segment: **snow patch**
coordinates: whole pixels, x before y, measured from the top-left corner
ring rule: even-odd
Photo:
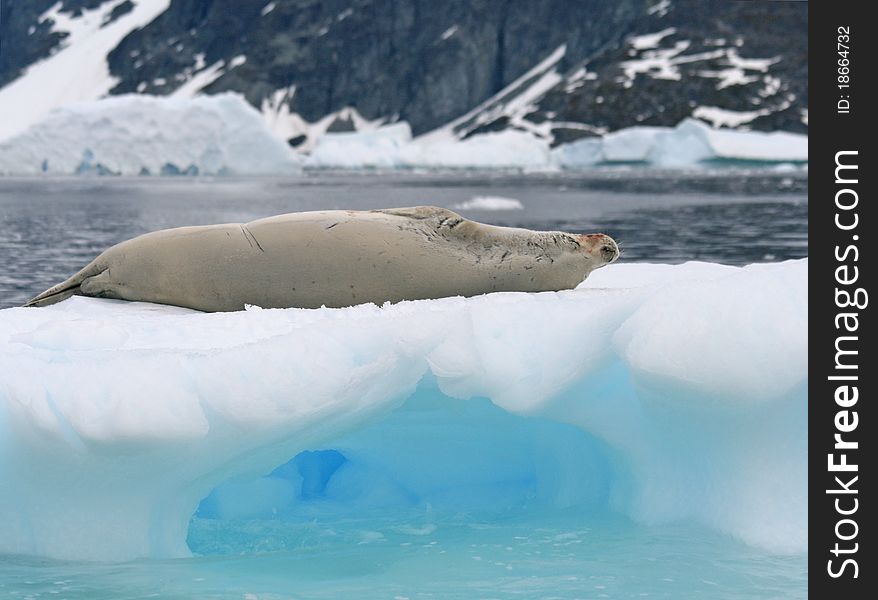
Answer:
[[[195,56],[196,62],[192,70],[187,70],[182,73],[185,82],[174,90],[171,94],[172,97],[185,98],[193,98],[202,90],[211,84],[224,74],[225,60],[220,60],[212,64],[210,67],[204,68],[204,54],[199,54]],[[199,71],[199,65],[202,67]]]
[[[672,27],[655,33],[629,37],[629,43],[634,49],[639,50],[653,49],[658,47],[662,39],[675,33],[676,29]]]
[[[715,127],[726,127],[735,128],[748,123],[761,116],[767,115],[772,112],[768,109],[762,109],[754,111],[733,111],[717,107],[701,106],[696,108],[693,112],[693,117],[707,121]]]
[[[624,72],[625,81],[628,85],[639,75],[645,75],[654,79],[660,79],[678,81],[682,79],[682,74],[679,65],[715,59],[723,56],[727,53],[724,49],[693,54],[684,54],[691,44],[688,40],[679,40],[672,47],[645,51],[640,57],[630,60],[621,62],[620,66]]]
[[[648,14],[652,15],[656,15],[660,18],[665,16],[669,11],[672,5],[670,0],[661,0],[648,8]]]
[[[95,100],[105,95],[118,83],[110,72],[105,58],[130,32],[149,23],[166,10],[171,0],[138,0],[131,11],[102,26],[113,9],[125,0],[116,0],[82,12],[77,18],[61,12],[62,3],[58,2],[41,16],[40,21],[54,20],[52,31],[68,33],[59,50],[47,58],[31,65],[23,74],[0,90],[0,104],[3,114],[0,124],[0,142],[22,132],[45,117],[52,109],[76,102]]]

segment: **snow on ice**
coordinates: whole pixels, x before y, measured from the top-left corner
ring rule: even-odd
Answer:
[[[510,293],[331,310],[250,310],[208,315],[174,307],[76,297],[49,308],[0,310],[0,553],[119,560],[140,556],[166,557],[187,555],[187,528],[194,512],[214,518],[243,518],[269,511],[279,519],[314,501],[343,512],[422,506],[434,511],[571,509],[623,514],[646,524],[693,521],[775,552],[804,553],[807,539],[806,498],[807,260],[739,268],[698,262],[680,265],[616,264],[597,271],[574,291],[534,294]]]

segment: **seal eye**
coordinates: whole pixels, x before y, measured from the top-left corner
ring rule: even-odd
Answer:
[[[616,249],[612,246],[608,245],[601,246],[601,253],[607,260],[611,260],[615,258],[617,253]]]

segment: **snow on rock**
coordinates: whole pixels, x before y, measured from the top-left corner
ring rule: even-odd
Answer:
[[[77,17],[61,12],[63,3],[57,2],[42,17],[42,21],[53,20],[53,31],[67,33],[60,49],[47,58],[29,67],[24,75],[0,89],[0,105],[3,117],[0,121],[0,141],[8,139],[40,121],[53,109],[77,102],[95,100],[107,94],[117,81],[110,73],[105,57],[132,31],[151,22],[168,8],[171,0],[134,0],[132,10],[105,25],[106,20],[115,8],[126,0],[116,0],[103,3],[95,8],[83,10]]]
[[[715,127],[739,127],[751,122],[757,118],[771,113],[769,109],[763,109],[751,111],[733,111],[716,107],[700,106],[693,111],[693,117],[709,122]]]
[[[658,48],[662,39],[677,32],[675,28],[666,28],[664,30],[654,33],[637,36],[632,36],[628,41],[632,48],[636,50],[643,50]]]
[[[0,310],[0,548],[0,552],[65,558],[123,560],[135,556],[186,556],[187,523],[197,507],[217,518],[235,518],[296,495],[323,494],[341,511],[377,504],[389,508],[421,504],[463,510],[524,497],[530,507],[575,507],[620,512],[647,523],[692,520],[777,552],[805,552],[807,536],[806,500],[807,260],[738,268],[704,263],[677,265],[616,264],[597,271],[574,291],[536,294],[510,293],[331,310],[263,310],[210,314],[156,305],[76,297],[48,308]],[[298,470],[286,480],[260,478],[294,457]]]
[[[46,119],[19,135],[0,144],[0,174],[73,174],[88,173],[133,175],[142,174],[280,174],[298,171],[300,159],[287,145],[272,135],[259,114],[238,94],[228,93],[191,99],[130,95],[113,97],[89,103],[75,104],[55,111]]]
[[[295,95],[297,88],[294,85],[276,90],[268,97],[263,100],[259,110],[269,128],[277,137],[294,145],[297,151],[307,153],[311,152],[318,142],[337,121],[350,123],[356,132],[371,132],[382,126],[383,119],[367,120],[354,107],[346,107],[326,115],[314,122],[309,122],[300,115],[290,111],[289,102]],[[337,141],[346,139],[356,144],[356,138],[343,138],[329,138]],[[396,131],[401,134],[401,130]]]

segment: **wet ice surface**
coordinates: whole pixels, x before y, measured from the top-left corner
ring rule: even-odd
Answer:
[[[0,307],[15,306],[71,275],[111,245],[149,231],[178,226],[247,221],[286,212],[329,209],[363,209],[430,204],[449,207],[487,196],[519,200],[523,210],[459,210],[466,217],[492,224],[585,232],[605,232],[623,243],[624,260],[677,263],[693,259],[739,265],[807,256],[807,172],[724,173],[694,172],[689,175],[615,171],[579,175],[373,175],[309,175],[284,179],[206,179],[104,178],[0,179]]]

